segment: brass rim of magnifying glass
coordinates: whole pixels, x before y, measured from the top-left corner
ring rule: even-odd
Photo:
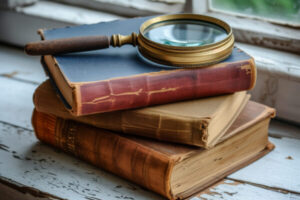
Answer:
[[[175,14],[173,15],[166,15],[153,18],[143,23],[139,30],[138,41],[139,50],[143,56],[155,62],[162,64],[184,67],[195,67],[204,66],[222,61],[230,55],[232,51],[234,44],[234,38],[231,27],[226,23],[219,19],[208,16],[193,14]],[[225,29],[227,33],[227,37],[222,40],[218,42],[206,45],[195,47],[189,47],[173,46],[161,44],[150,40],[143,35],[145,29],[154,24],[159,23],[172,20],[199,20],[212,23],[217,25]]]

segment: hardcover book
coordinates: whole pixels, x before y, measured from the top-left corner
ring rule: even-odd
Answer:
[[[54,89],[48,80],[40,85],[35,91],[33,100],[37,111],[51,114],[66,119],[70,119],[92,125],[98,127],[126,134],[132,134],[155,139],[160,140],[210,148],[215,145],[219,138],[222,137],[244,108],[249,98],[245,91],[214,97],[205,98],[155,106],[145,108],[126,110],[76,117],[72,115],[67,111],[58,97]]]
[[[71,120],[67,120],[53,115],[39,112],[35,110],[33,114],[32,121],[35,132],[38,139],[55,147],[61,149],[113,173],[138,184],[144,187],[170,199],[180,199],[185,198],[214,183],[223,178],[227,175],[254,161],[269,152],[274,146],[268,142],[268,127],[270,118],[274,116],[274,110],[266,106],[253,102],[249,102],[237,119],[214,148],[206,150],[205,149],[182,145],[167,143],[125,135],[121,135]]]
[[[42,57],[42,62],[47,73],[56,87],[65,105],[73,115],[77,116],[149,106],[152,105],[163,104],[185,100],[218,95],[239,91],[248,90],[254,87],[256,78],[256,70],[254,62],[252,58],[240,49],[234,48],[232,54],[225,60],[218,64],[205,67],[189,69],[181,69],[169,67],[159,67],[154,64],[147,62],[139,56],[135,47],[129,46],[125,46],[121,48],[112,48],[101,50],[53,56],[49,55]],[[127,35],[133,32],[138,32],[140,25],[150,17],[145,17],[94,24],[48,30],[40,30],[39,32],[43,40],[74,37],[79,36],[106,35],[119,34]]]

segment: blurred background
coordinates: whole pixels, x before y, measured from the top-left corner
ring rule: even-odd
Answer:
[[[74,25],[96,23],[102,21],[107,21],[124,18],[142,16],[184,12],[189,13],[214,14],[221,13],[226,15],[246,18],[251,19],[257,19],[283,25],[300,28],[300,0],[253,0],[249,1],[237,0],[51,0],[0,0],[0,25],[1,29],[0,36],[0,41],[14,45],[21,46],[30,41],[39,39],[35,31],[40,28],[50,28]],[[236,40],[243,41],[239,36]],[[250,32],[253,27],[249,24]]]

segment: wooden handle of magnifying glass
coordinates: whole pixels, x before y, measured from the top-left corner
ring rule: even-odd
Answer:
[[[26,44],[25,48],[25,52],[30,55],[51,55],[68,53],[75,52],[86,51],[100,49],[108,48],[110,45],[110,38],[106,36],[87,36],[85,37],[78,37],[59,39],[34,42]]]
[[[62,54],[74,52],[87,51],[107,48],[111,45],[114,47],[119,47],[125,44],[131,44],[136,47],[137,43],[137,33],[133,33],[130,35],[125,36],[118,34],[112,35],[110,39],[108,36],[95,36],[77,37],[60,39],[50,40],[28,43],[25,47],[25,52],[30,55],[49,55]]]

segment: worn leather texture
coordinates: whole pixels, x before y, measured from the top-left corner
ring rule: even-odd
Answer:
[[[158,67],[139,58],[137,54],[137,48],[130,46],[126,46],[119,48],[112,48],[101,50],[52,56],[56,64],[52,66],[44,66],[49,68],[58,67],[69,85],[73,88],[73,95],[74,102],[71,110],[74,115],[83,115],[149,106],[149,105],[162,104],[184,100],[235,92],[236,91],[248,90],[254,86],[256,78],[256,70],[254,62],[252,58],[244,52],[237,48],[234,48],[232,54],[225,60],[218,64],[211,66],[193,69],[184,69],[164,68]],[[41,35],[44,40],[79,36],[108,35],[119,33],[124,35],[131,34],[131,32],[138,32],[140,25],[148,18],[137,18],[125,20],[120,20],[95,24],[40,31]],[[56,82],[59,89],[63,83]]]

